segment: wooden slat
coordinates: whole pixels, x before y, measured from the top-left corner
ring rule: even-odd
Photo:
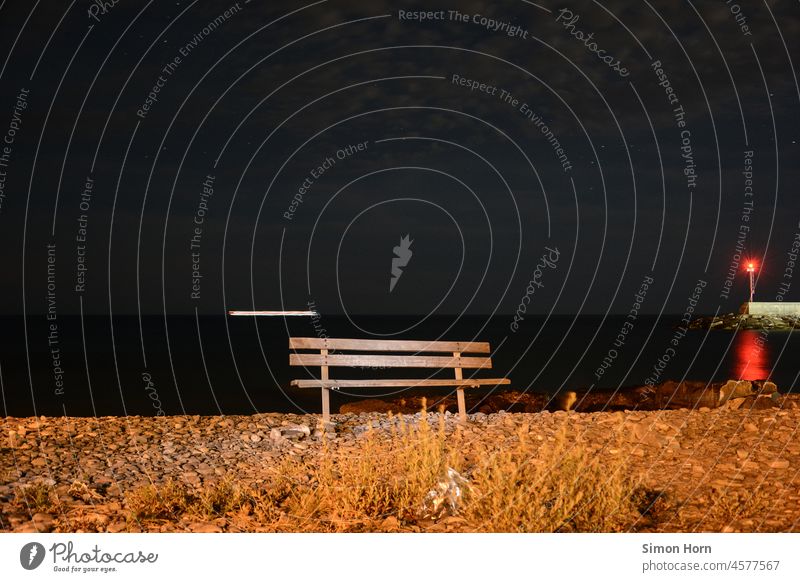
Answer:
[[[465,357],[455,358],[451,356],[370,355],[360,354],[345,355],[337,354],[330,355],[312,354],[290,354],[290,366],[322,366],[381,367],[448,368],[491,368],[491,359],[486,357]]]
[[[361,380],[343,379],[339,380],[335,379],[322,380],[318,379],[291,380],[290,385],[300,388],[318,388],[322,387],[333,388],[349,388],[414,387],[419,386],[432,387],[441,386],[445,387],[461,385],[467,387],[475,387],[483,385],[510,385],[510,379],[504,378],[469,378],[461,380],[451,379],[371,379]]]
[[[315,316],[319,314],[314,311],[262,311],[253,311],[233,310],[229,310],[228,314],[232,316]]]
[[[290,337],[289,342],[289,348],[298,350],[302,349],[356,351],[390,352],[394,351],[407,352],[439,352],[490,353],[490,345],[486,342],[464,342],[442,341],[352,339],[329,338]]]

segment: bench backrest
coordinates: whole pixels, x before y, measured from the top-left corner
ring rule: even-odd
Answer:
[[[290,366],[355,367],[445,368],[491,368],[491,358],[482,356],[461,356],[465,353],[486,354],[490,353],[490,345],[485,342],[475,342],[351,339],[325,338],[289,338],[289,350],[316,350],[318,353],[290,353]],[[353,354],[344,354],[338,352],[362,352]]]

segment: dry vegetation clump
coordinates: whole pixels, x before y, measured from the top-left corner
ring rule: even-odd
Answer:
[[[250,502],[252,495],[250,491],[236,483],[230,478],[226,478],[210,487],[203,488],[197,496],[192,507],[193,511],[201,517],[210,518],[222,516],[238,511],[244,504]]]
[[[137,521],[156,520],[170,520],[185,516],[209,519],[235,513],[245,504],[252,501],[252,492],[235,483],[230,477],[196,491],[184,485],[171,480],[160,486],[151,484],[134,490],[125,496],[130,518]]]
[[[521,427],[516,447],[481,457],[470,473],[471,491],[462,515],[479,531],[502,532],[603,532],[626,531],[640,515],[637,503],[637,485],[629,476],[625,459],[620,456],[612,457],[611,461],[590,453],[584,445],[570,446],[562,430],[554,442],[543,446],[531,440],[528,427]]]
[[[37,482],[17,488],[15,494],[15,501],[17,505],[31,515],[38,513],[51,513],[58,512],[60,508],[60,502],[53,486],[43,482]]]
[[[449,466],[459,471],[461,461],[456,448],[445,435],[444,416],[440,416],[438,429],[432,428],[424,414],[417,427],[411,427],[400,417],[391,437],[383,440],[370,428],[363,437],[357,453],[333,450],[328,445],[324,446],[319,458],[313,466],[306,466],[300,470],[309,472],[310,481],[307,486],[294,487],[283,505],[289,516],[315,531],[363,531],[376,529],[375,522],[393,516],[405,522],[412,522],[418,519],[422,500]]]
[[[161,519],[177,519],[180,515],[190,511],[195,500],[193,495],[185,485],[171,480],[160,486],[152,484],[135,489],[126,495],[126,503],[131,517],[136,520]]]
[[[668,522],[674,521],[679,519],[679,511],[680,507],[677,505],[673,496],[664,491],[640,487],[635,490],[633,497],[633,501],[640,516],[633,525],[632,529],[639,531],[651,531]]]
[[[437,427],[430,424],[424,412],[421,420],[413,426],[400,417],[390,436],[371,429],[360,438],[356,448],[341,448],[326,442],[317,457],[301,461],[292,457],[275,469],[266,483],[243,487],[229,479],[196,492],[172,481],[160,487],[148,486],[130,493],[126,500],[130,518],[137,521],[227,517],[229,529],[243,531],[321,531],[338,532],[381,531],[389,520],[396,529],[411,531],[428,528],[441,514],[432,517],[422,504],[427,495],[451,468],[464,477],[456,512],[459,531],[514,532],[562,532],[629,531],[651,507],[643,502],[648,498],[632,479],[623,456],[598,456],[582,445],[569,443],[563,433],[554,441],[538,441],[529,427],[521,427],[514,444],[501,449],[491,443],[467,442],[460,430],[446,436],[443,414]]]
[[[86,502],[103,498],[100,494],[89,486],[86,482],[78,480],[74,480],[72,484],[68,487],[67,493],[72,497],[76,499],[80,499]]]
[[[730,489],[724,490],[715,486],[711,492],[710,507],[699,524],[695,524],[694,528],[701,531],[705,529],[704,524],[724,524],[737,530],[737,524],[748,523],[747,531],[769,531],[771,528],[763,522],[775,509],[775,501],[765,489],[758,487],[753,489],[743,490]],[[752,526],[757,526],[754,530]]]

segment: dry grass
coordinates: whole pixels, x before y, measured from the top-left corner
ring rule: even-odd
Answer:
[[[15,503],[31,515],[38,513],[54,513],[59,511],[60,503],[53,487],[43,482],[36,482],[16,489],[15,498]]]
[[[229,478],[226,478],[213,486],[204,488],[196,498],[192,509],[199,515],[206,518],[220,517],[234,512],[239,510],[243,504],[249,502],[252,498],[250,492]]]
[[[186,486],[170,480],[165,484],[160,486],[154,485],[148,485],[134,490],[126,496],[126,503],[132,518],[138,521],[154,519],[176,519],[181,515],[190,511],[195,499]]]
[[[156,520],[171,520],[184,515],[204,519],[210,519],[227,515],[238,511],[244,504],[252,501],[252,493],[228,478],[197,491],[171,480],[162,486],[150,485],[136,489],[126,496],[126,504],[131,518],[137,521]]]
[[[712,491],[711,507],[703,520],[704,523],[722,523],[736,528],[736,524],[747,521],[760,525],[759,531],[766,531],[770,528],[761,525],[765,518],[769,516],[775,509],[775,500],[762,488],[749,489],[744,491],[733,489],[724,490],[714,487]]]
[[[604,459],[597,455],[593,455],[583,446],[571,446],[561,432],[554,442],[543,446],[531,441],[528,427],[522,427],[519,432],[517,447],[480,458],[470,475],[472,489],[462,514],[479,531],[502,532],[561,532],[565,531],[598,532],[626,531],[640,514],[637,507],[637,486],[629,477],[625,460],[619,456]]]
[[[230,529],[246,531],[320,531],[343,532],[386,530],[386,518],[402,530],[427,529],[433,522],[422,502],[450,467],[466,478],[456,513],[459,530],[496,532],[627,531],[642,517],[642,492],[631,479],[623,457],[592,455],[584,445],[572,446],[562,434],[554,441],[536,441],[528,427],[520,429],[515,445],[498,451],[476,442],[465,448],[460,430],[446,436],[443,415],[437,428],[424,420],[413,427],[400,417],[391,436],[370,430],[360,438],[356,449],[345,449],[326,444],[318,456],[304,461],[289,459],[276,469],[269,482],[246,488],[228,480],[195,492],[172,481],[160,487],[146,486],[126,496],[130,517],[138,521],[226,517]],[[469,447],[471,456],[465,458],[463,451]]]
[[[444,417],[440,416],[439,429],[432,429],[424,416],[417,427],[411,427],[400,417],[391,437],[383,440],[371,429],[364,435],[357,454],[333,450],[325,446],[316,464],[301,467],[300,472],[309,472],[309,485],[293,487],[284,505],[289,516],[304,526],[316,531],[361,531],[374,529],[376,521],[392,516],[407,522],[416,520],[420,512],[421,502],[448,466],[459,470],[460,460],[445,435]]]

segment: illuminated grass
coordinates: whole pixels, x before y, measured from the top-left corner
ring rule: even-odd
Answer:
[[[450,467],[466,478],[456,512],[459,531],[513,532],[606,531],[628,531],[640,517],[641,492],[631,478],[624,457],[610,461],[590,453],[584,445],[571,446],[562,431],[555,441],[538,441],[529,426],[522,426],[512,444],[500,449],[493,443],[470,442],[468,448],[461,430],[445,435],[444,417],[440,415],[438,427],[430,425],[423,410],[423,418],[413,426],[400,417],[389,435],[370,429],[350,448],[326,442],[316,456],[302,460],[292,458],[273,468],[265,485],[245,487],[228,480],[194,491],[173,482],[160,487],[149,486],[136,490],[126,497],[130,518],[138,521],[226,517],[230,531],[319,531],[340,532],[381,531],[387,517],[395,529],[411,531],[430,527],[440,515],[430,516],[422,502]]]

